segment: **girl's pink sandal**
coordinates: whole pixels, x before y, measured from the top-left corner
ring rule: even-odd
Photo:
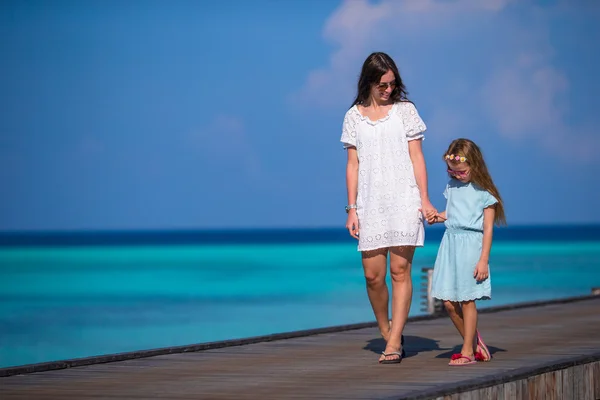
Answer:
[[[492,356],[488,348],[484,342],[483,341],[478,331],[476,331],[477,335],[477,343],[479,350],[481,350],[476,353],[476,358],[478,361],[482,361],[486,362],[491,360]],[[481,357],[481,360],[477,359]]]
[[[460,353],[456,353],[451,356],[451,360],[455,360],[463,358],[469,361],[462,363],[449,363],[450,366],[462,366],[474,364],[477,362],[474,357],[469,357],[464,355]]]

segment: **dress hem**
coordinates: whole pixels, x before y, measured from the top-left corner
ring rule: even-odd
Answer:
[[[395,244],[379,246],[372,247],[366,248],[357,248],[357,251],[362,252],[366,251],[370,251],[379,249],[395,247],[424,247],[424,244],[418,244],[413,243],[405,244],[399,243],[401,244]]]
[[[485,300],[491,300],[491,295],[483,295],[478,297],[474,295],[470,296],[461,297],[446,295],[448,296],[439,296],[432,294],[431,296],[439,300],[445,301],[462,302],[470,301]]]

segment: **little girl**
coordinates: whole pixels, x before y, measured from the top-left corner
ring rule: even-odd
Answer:
[[[435,262],[431,295],[443,301],[452,321],[464,340],[461,352],[451,356],[450,366],[462,366],[472,364],[478,361],[489,361],[492,356],[477,330],[477,312],[475,300],[491,299],[491,283],[488,263],[492,241],[493,224],[505,224],[504,208],[500,195],[489,173],[480,150],[475,143],[467,139],[457,139],[452,142],[443,157],[447,165],[450,179],[443,194],[447,200],[446,211],[428,216],[428,223],[445,222],[446,229]]]

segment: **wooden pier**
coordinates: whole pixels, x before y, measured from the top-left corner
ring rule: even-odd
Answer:
[[[381,365],[376,362],[384,344],[373,324],[366,324],[271,336],[261,338],[120,355],[61,363],[51,363],[25,367],[0,369],[0,399],[62,399],[381,399],[521,399],[600,400],[600,296],[587,296],[583,298],[481,310],[479,328],[494,357],[491,362],[459,367],[448,367],[449,356],[460,348],[460,338],[447,318],[422,317],[410,319],[404,332],[407,356],[401,364]],[[57,368],[82,364],[86,365],[61,369]],[[99,362],[126,359],[105,363]]]

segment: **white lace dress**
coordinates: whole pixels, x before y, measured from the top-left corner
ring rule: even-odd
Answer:
[[[410,102],[398,102],[393,105],[385,118],[373,121],[359,113],[357,105],[348,110],[344,119],[341,140],[345,148],[356,146],[359,162],[358,190],[356,203],[359,223],[359,235],[358,250],[363,251],[396,246],[423,246],[424,238],[423,216],[419,211],[421,204],[420,192],[416,182],[408,148],[408,141],[422,139],[426,126],[420,117],[414,105]]]

